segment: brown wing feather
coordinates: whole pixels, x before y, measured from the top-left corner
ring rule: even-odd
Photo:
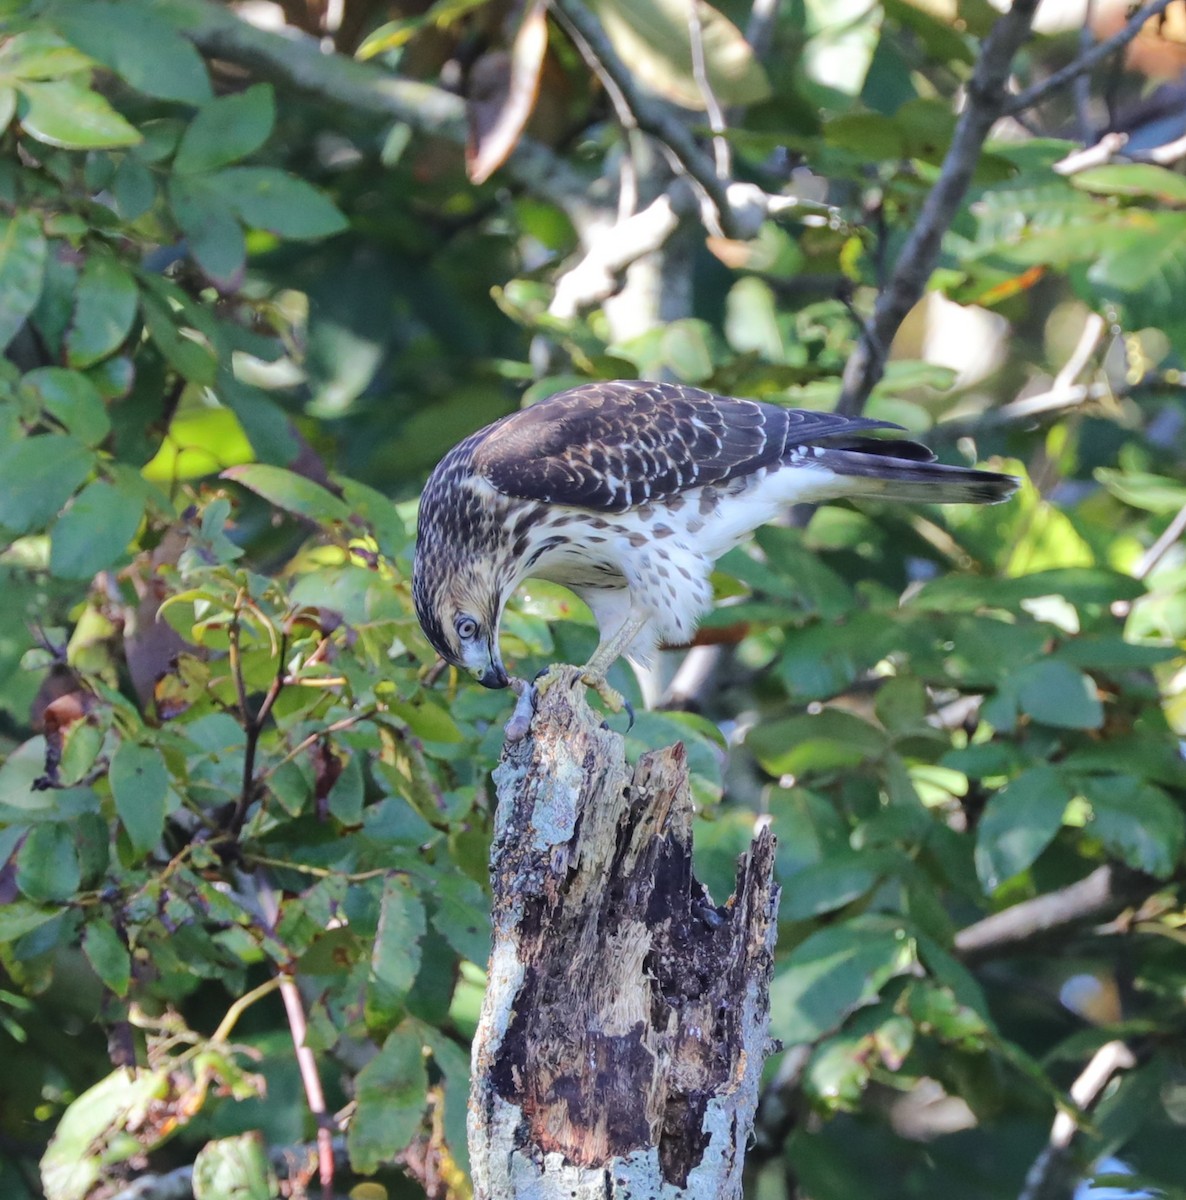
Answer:
[[[897,425],[865,418],[847,418],[836,414],[787,409],[759,402],[717,395],[699,388],[642,381],[588,383],[547,398],[492,425],[473,449],[473,469],[504,495],[616,513],[699,486],[721,483],[779,462],[793,447],[851,437],[859,430]]]

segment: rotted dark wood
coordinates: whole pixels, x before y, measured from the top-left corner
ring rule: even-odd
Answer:
[[[739,863],[734,896],[717,906],[692,872],[691,805],[683,744],[646,754],[633,769],[626,764],[623,739],[588,708],[575,673],[548,690],[526,736],[507,743],[496,776],[499,804],[492,858],[494,937],[485,1002],[474,1049],[469,1138],[477,1200],[656,1200],[681,1197],[740,1198],[743,1157],[756,1106],[760,1071],[767,1051],[768,997],[778,892],[773,882],[774,838],[763,828]]]

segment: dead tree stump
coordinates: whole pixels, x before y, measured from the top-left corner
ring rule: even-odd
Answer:
[[[633,770],[626,764],[623,739],[592,713],[574,676],[548,691],[526,737],[508,742],[495,775],[499,802],[492,856],[493,940],[488,986],[474,1048],[469,1123],[471,1161],[477,1200],[662,1200],[741,1197],[743,1158],[757,1102],[760,1071],[767,1051],[768,997],[778,893],[773,881],[774,838],[763,828],[739,863],[735,895],[718,907],[692,873],[691,806],[683,744],[646,754]]]

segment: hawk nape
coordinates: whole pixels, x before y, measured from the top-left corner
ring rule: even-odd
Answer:
[[[901,428],[884,421],[785,408],[669,383],[620,381],[584,384],[536,403],[472,434],[448,453],[431,474],[421,500],[413,579],[414,602],[421,627],[447,662],[470,670],[488,688],[510,683],[498,649],[503,605],[528,575],[564,584],[589,604],[601,632],[600,646],[583,670],[584,681],[614,702],[604,674],[622,653],[644,662],[661,642],[686,643],[713,600],[709,575],[715,560],[791,504],[863,496],[924,503],[995,503],[1011,497],[1019,481],[1004,474],[936,463],[932,451],[914,441],[867,436],[871,428]]]

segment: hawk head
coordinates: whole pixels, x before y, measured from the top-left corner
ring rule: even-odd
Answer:
[[[478,557],[452,558],[447,549],[426,540],[417,544],[413,576],[413,598],[418,619],[431,644],[447,662],[470,672],[487,688],[504,688],[510,683],[499,652],[499,627],[505,596],[489,560]]]

